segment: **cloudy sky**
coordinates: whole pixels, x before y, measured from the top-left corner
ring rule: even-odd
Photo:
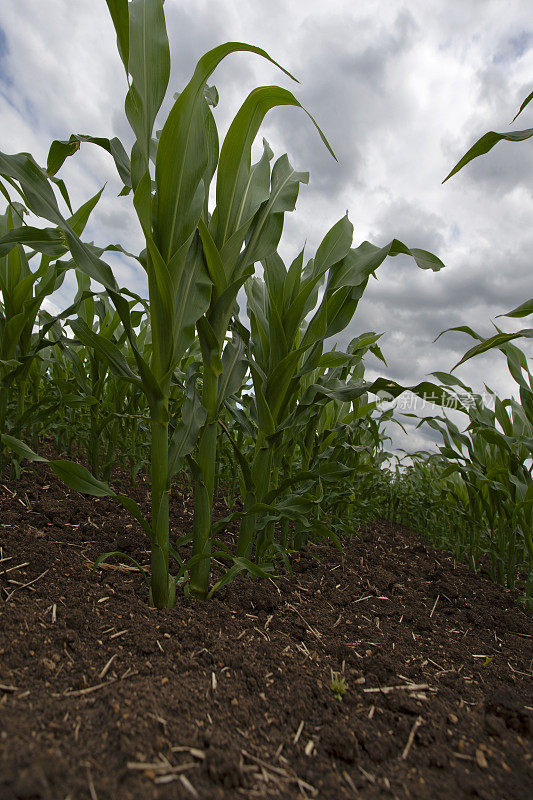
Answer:
[[[485,132],[533,127],[533,103],[513,126],[508,126],[522,101],[533,90],[533,23],[528,0],[393,0],[323,3],[313,0],[271,1],[268,7],[257,0],[165,0],[173,69],[168,95],[160,116],[163,120],[175,93],[184,87],[198,58],[208,49],[230,39],[259,44],[301,81],[297,86],[260,57],[241,53],[228,57],[213,75],[222,100],[215,112],[222,133],[250,90],[256,85],[278,83],[291,89],[324,129],[339,161],[329,155],[306,116],[295,108],[271,111],[261,131],[278,156],[287,151],[295,169],[311,171],[310,185],[302,187],[296,211],[287,216],[281,253],[292,260],[305,242],[309,258],[326,232],[347,210],[355,228],[354,245],[365,239],[382,246],[397,236],[409,246],[429,249],[442,259],[447,269],[435,274],[419,270],[405,256],[387,260],[371,283],[342,344],[367,329],[386,333],[381,339],[388,370],[369,360],[367,375],[384,374],[403,383],[416,383],[435,370],[448,371],[473,341],[463,335],[451,333],[432,343],[441,330],[464,323],[489,336],[492,319],[531,297],[531,253],[533,249],[533,144],[503,142],[442,186],[442,180],[467,149]],[[0,22],[0,149],[7,152],[29,151],[44,165],[50,142],[73,132],[120,138],[126,145],[132,141],[123,110],[126,84],[106,3],[80,0],[4,0]],[[143,248],[139,228],[130,211],[130,198],[116,198],[119,188],[111,158],[87,144],[61,171],[75,204],[81,204],[107,181],[106,190],[85,233],[99,245],[118,241],[131,251]],[[506,396],[514,390],[502,355],[493,352],[458,369],[458,376],[479,391],[485,383]],[[144,277],[127,264],[115,262],[119,283],[142,291]],[[412,450],[428,445],[430,434],[411,430],[409,437],[395,434],[395,445]],[[69,287],[53,300],[61,308]],[[520,327],[511,321],[499,321],[508,331]]]

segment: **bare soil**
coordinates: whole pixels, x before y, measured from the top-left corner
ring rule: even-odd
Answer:
[[[92,563],[101,552],[118,549],[150,563],[140,529],[114,501],[86,498],[68,490],[41,464],[25,470],[18,481],[0,481],[0,800],[116,800],[262,798],[365,798],[472,798],[517,800],[530,797],[533,775],[532,620],[513,595],[431,547],[409,529],[379,521],[358,535],[347,533],[343,559],[334,547],[314,544],[292,559],[293,573],[271,582],[240,578],[205,603],[192,603],[180,594],[173,609],[158,613],[147,606],[147,589],[142,577],[119,560],[93,572]],[[191,529],[191,497],[172,491],[172,524],[175,537]],[[337,700],[331,687],[331,670],[344,677],[345,693]],[[150,487],[141,481],[135,497],[145,504]]]

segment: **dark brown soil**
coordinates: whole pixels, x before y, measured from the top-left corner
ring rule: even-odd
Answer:
[[[89,499],[68,491],[41,465],[0,488],[0,800],[116,800],[258,798],[440,798],[516,799],[530,797],[533,775],[532,625],[517,598],[434,550],[409,530],[383,522],[347,539],[343,562],[334,547],[312,546],[293,560],[294,574],[272,582],[240,579],[205,603],[191,603],[180,595],[173,610],[159,612],[149,609],[143,577],[123,566],[91,571],[91,560],[106,550],[123,549],[147,564],[149,559],[139,530],[112,501]],[[174,535],[190,529],[191,502],[174,491],[172,500]],[[331,671],[343,674],[346,692],[337,700],[331,687]],[[146,498],[148,486],[141,484],[136,497]]]

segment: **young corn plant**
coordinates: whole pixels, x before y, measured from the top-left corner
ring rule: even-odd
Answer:
[[[209,307],[197,323],[203,366],[202,402],[208,414],[201,432],[196,470],[193,549],[190,590],[193,595],[202,598],[208,593],[210,556],[212,537],[212,508],[216,459],[218,419],[223,403],[239,388],[247,366],[243,360],[243,344],[237,334],[224,346],[240,288],[253,273],[255,262],[276,251],[282,232],[284,213],[294,210],[300,182],[307,182],[309,174],[296,172],[285,155],[278,159],[270,172],[271,150],[265,141],[262,158],[251,167],[250,151],[260,123],[267,111],[275,104],[292,103],[284,90],[274,90],[270,87],[264,92],[250,95],[230,128],[222,146],[218,168],[216,190],[217,205],[207,224],[200,220],[199,229],[207,266],[213,285]],[[242,128],[241,116],[251,120],[246,128]]]
[[[105,289],[118,314],[134,356],[135,368],[131,367],[114,341],[91,334],[86,342],[106,357],[115,376],[140,388],[146,397],[151,423],[152,520],[149,525],[131,499],[119,497],[142,524],[151,541],[151,600],[158,609],[173,605],[176,585],[169,571],[169,502],[170,480],[196,443],[196,433],[201,429],[197,476],[194,545],[195,560],[191,565],[191,594],[205,598],[209,574],[210,520],[216,452],[216,408],[222,371],[221,352],[236,293],[257,259],[268,256],[279,240],[284,211],[293,207],[295,176],[288,162],[281,163],[270,181],[269,152],[255,167],[250,167],[250,149],[262,119],[271,108],[281,105],[301,106],[290,92],[277,86],[259,87],[250,94],[232,122],[219,155],[218,133],[209,103],[216,103],[217,93],[206,83],[224,57],[238,51],[252,52],[280,67],[263,49],[235,41],[215,47],[200,59],[191,79],[175,101],[158,137],[153,136],[156,117],[166,94],[170,75],[170,54],[162,0],[107,0],[128,82],[125,109],[135,140],[129,156],[119,140],[73,134],[68,141],[55,141],[51,147],[45,172],[29,154],[0,155],[1,190],[9,198],[6,186],[15,189],[33,214],[54,224],[53,228],[22,227],[16,235],[2,237],[0,245],[10,251],[29,241],[36,252],[70,252],[78,268]],[[133,195],[133,205],[144,235],[146,247],[136,258],[147,274],[151,345],[148,359],[139,348],[127,292],[120,289],[109,265],[102,258],[105,250],[83,242],[75,225],[61,213],[53,188],[54,177],[66,158],[74,154],[85,141],[109,151],[125,188],[120,193]],[[202,410],[191,396],[186,399],[181,419],[170,421],[169,398],[175,369],[194,338],[197,324],[204,362]],[[110,488],[76,465],[53,461],[50,465],[76,488],[91,494],[116,496]],[[209,187],[218,165],[217,206],[211,217],[208,209]],[[4,435],[3,442],[30,458],[41,458],[16,441]]]
[[[330,686],[335,698],[340,701],[341,701],[346,691],[346,684],[344,675],[338,671],[334,671],[331,668],[330,677]]]
[[[366,393],[386,390],[394,397],[407,388],[381,378],[371,384],[356,379],[347,381],[342,368],[360,361],[361,353],[325,351],[325,342],[345,329],[351,321],[370,278],[387,257],[402,253],[412,257],[420,268],[438,270],[444,265],[437,257],[423,250],[409,248],[397,239],[380,248],[366,241],[352,249],[353,226],[346,215],[326,234],[314,257],[303,267],[303,250],[287,269],[277,252],[263,259],[264,281],[252,277],[246,285],[251,334],[248,357],[253,383],[252,413],[257,432],[253,455],[246,476],[246,493],[237,550],[238,557],[250,558],[255,543],[260,554],[272,547],[275,518],[289,517],[309,528],[309,497],[286,497],[287,490],[314,477],[309,468],[318,415],[330,401],[352,402]],[[334,480],[350,472],[349,468],[325,462],[318,463],[315,478]],[[299,468],[280,483],[280,466],[297,445],[300,458]],[[376,351],[378,334],[366,334],[366,347]],[[435,391],[442,396],[442,391],[429,384],[421,384],[412,391]],[[255,541],[258,525],[263,529],[260,542]],[[325,280],[325,287],[319,301],[319,290]],[[276,506],[281,493],[286,495]]]

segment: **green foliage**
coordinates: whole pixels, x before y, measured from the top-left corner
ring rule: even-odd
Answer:
[[[336,699],[340,701],[343,697],[346,691],[346,686],[345,679],[342,673],[331,670],[330,686]]]
[[[107,0],[127,81],[125,112],[135,138],[130,153],[118,139],[77,134],[52,142],[45,170],[28,154],[0,155],[0,189],[8,204],[0,220],[0,440],[2,456],[17,470],[22,459],[45,462],[71,489],[120,502],[146,532],[151,548],[150,576],[135,562],[149,585],[149,600],[157,608],[171,607],[179,583],[191,598],[206,599],[240,575],[269,580],[279,569],[291,570],[291,555],[310,539],[328,539],[341,550],[345,534],[382,514],[428,531],[439,545],[450,546],[476,568],[488,557],[495,578],[511,587],[522,584],[524,569],[530,570],[526,593],[531,597],[533,491],[531,484],[533,385],[525,355],[512,341],[531,336],[531,328],[484,339],[470,328],[459,327],[478,342],[459,363],[496,347],[505,354],[521,399],[494,400],[494,411],[475,399],[465,406],[460,398],[469,389],[449,373],[434,373],[438,383],[423,381],[407,388],[384,377],[366,381],[364,368],[370,355],[385,365],[378,332],[359,332],[342,352],[328,343],[351,324],[370,278],[387,258],[407,254],[420,269],[440,270],[444,265],[436,256],[393,239],[383,247],[364,241],[353,247],[353,226],[346,214],[327,232],[312,258],[305,262],[303,250],[287,265],[278,254],[286,214],[292,212],[309,173],[297,171],[286,154],[276,158],[265,139],[261,157],[252,165],[252,147],[266,114],[280,105],[303,109],[291,91],[277,86],[256,87],[244,101],[220,144],[212,109],[219,95],[207,82],[223,58],[240,51],[256,54],[293,78],[262,49],[233,41],[204,54],[154,137],[154,126],[169,85],[170,55],[162,0]],[[66,160],[87,144],[100,147],[111,157],[143,231],[145,248],[134,256],[123,245],[96,246],[81,239],[101,191],[73,212],[65,184],[56,175]],[[463,432],[444,415],[426,420],[444,441],[437,456],[419,455],[407,470],[388,471],[385,428],[394,412],[382,410],[379,399],[397,397],[407,389],[445,406],[451,397],[470,420]],[[194,493],[194,529],[172,542],[169,516],[172,488],[185,480]],[[147,274],[147,299],[119,286],[105,257],[109,251],[131,259]],[[128,471],[132,484],[142,469],[151,474],[151,515],[112,487],[115,467]],[[72,304],[54,317],[42,305],[60,286],[68,269],[76,276],[78,289]],[[503,138],[521,140],[533,134],[526,132],[480,140],[450,174]],[[223,494],[227,500],[227,517],[214,521],[213,502]],[[331,689],[339,700],[346,689],[342,674],[331,672]],[[531,299],[506,315],[511,318],[527,317],[533,310]],[[236,302],[242,287],[247,300],[244,315]],[[307,113],[327,148],[334,153],[314,119]],[[41,227],[24,224],[30,212]],[[121,555],[116,548],[96,561]],[[170,572],[170,556],[178,565],[175,576]],[[50,450],[67,458],[46,458]]]

